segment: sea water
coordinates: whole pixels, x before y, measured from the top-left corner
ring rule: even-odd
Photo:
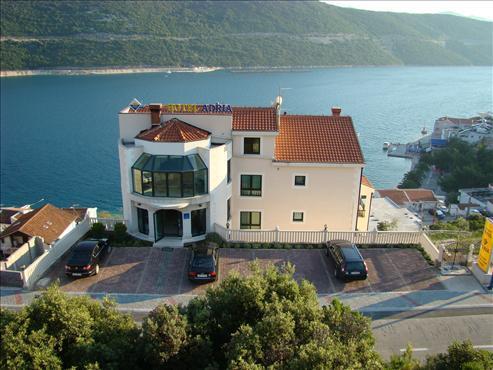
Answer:
[[[205,73],[158,73],[111,75],[14,77],[1,79],[0,164],[0,203],[4,205],[21,205],[42,199],[58,206],[96,206],[101,210],[121,212],[121,197],[118,154],[118,111],[126,106],[134,97],[144,103],[196,103],[211,104],[219,102],[236,106],[270,106],[280,91],[283,97],[282,111],[292,114],[330,114],[330,106],[341,106],[343,115],[352,116],[366,161],[364,172],[377,188],[395,187],[410,168],[410,160],[388,157],[382,150],[383,142],[407,142],[418,138],[423,127],[430,132],[436,118],[443,116],[467,117],[492,109],[492,67],[359,67],[322,69],[308,71],[239,73],[224,71]]]

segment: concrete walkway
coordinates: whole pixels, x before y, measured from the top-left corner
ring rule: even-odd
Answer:
[[[493,314],[493,294],[477,292],[458,292],[442,290],[429,291],[423,290],[422,291],[365,293],[340,293],[319,295],[319,301],[321,305],[327,305],[336,297],[353,309],[373,318],[380,318],[395,317],[399,315],[426,315],[447,316],[481,314]],[[160,304],[186,304],[197,295],[189,294],[170,295],[150,294],[124,294],[86,293],[93,299],[102,300],[106,295],[115,300],[121,311],[144,314],[150,311]],[[0,292],[0,306],[17,310],[33,301],[41,292],[24,291],[20,289],[1,287]],[[85,295],[85,293],[75,292],[66,292],[70,295]]]

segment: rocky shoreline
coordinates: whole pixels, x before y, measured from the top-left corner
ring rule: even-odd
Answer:
[[[357,66],[349,65],[335,65],[325,66],[262,66],[240,67],[211,67],[207,66],[191,67],[97,67],[89,68],[73,67],[49,69],[17,70],[6,70],[0,71],[0,77],[13,77],[26,76],[49,75],[98,75],[121,74],[144,73],[200,73],[211,72],[219,70],[227,70],[236,73],[247,72],[272,72],[309,71],[317,69],[336,68],[351,68]],[[365,65],[357,67],[378,67],[375,65]],[[381,66],[385,68],[390,66]]]
[[[111,67],[93,68],[80,68],[76,67],[72,68],[48,69],[22,70],[0,71],[0,77],[14,77],[25,76],[48,75],[95,75],[144,73],[175,73],[179,72],[184,73],[190,72],[195,73],[199,73],[210,72],[222,69],[221,67],[209,67],[204,66],[200,67],[192,67],[188,68],[180,67],[125,67],[115,68]]]

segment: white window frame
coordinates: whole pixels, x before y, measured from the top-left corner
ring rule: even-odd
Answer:
[[[292,175],[292,179],[291,184],[292,188],[297,189],[304,189],[308,188],[308,182],[309,184],[308,178],[309,178],[307,174],[305,173],[293,173]],[[299,185],[295,185],[295,180],[296,176],[304,176],[305,178],[305,185],[303,186]]]
[[[241,155],[245,157],[249,157],[256,158],[262,157],[263,153],[263,141],[261,136],[255,135],[250,135],[246,136],[242,136],[241,139]],[[260,141],[260,150],[258,154],[246,154],[244,151],[244,147],[245,139],[248,139],[246,138],[259,139]]]
[[[291,217],[290,219],[292,224],[304,224],[306,221],[306,212],[303,210],[292,210],[291,213]],[[294,219],[294,215],[295,211],[297,213],[302,213],[303,215],[303,220],[301,221],[295,221]]]
[[[263,199],[264,195],[265,188],[265,184],[264,179],[265,181],[265,175],[264,173],[250,172],[243,172],[238,175],[238,188],[237,186],[238,196],[242,199]],[[261,196],[245,196],[241,195],[241,176],[243,175],[259,175],[262,177],[261,184]]]

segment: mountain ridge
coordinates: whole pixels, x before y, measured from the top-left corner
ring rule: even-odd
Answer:
[[[16,70],[72,67],[151,66],[190,67],[200,65],[228,67],[339,65],[492,65],[492,37],[493,23],[449,15],[411,14],[369,11],[339,7],[317,2],[203,2],[168,3],[164,2],[24,2],[2,1],[0,29],[2,47],[0,53],[2,70]]]

